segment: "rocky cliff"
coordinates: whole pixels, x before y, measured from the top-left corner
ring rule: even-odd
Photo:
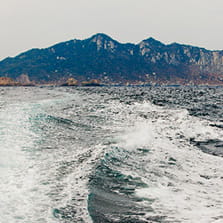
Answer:
[[[100,79],[103,83],[119,82],[123,83],[127,82],[160,83],[174,83],[179,84],[198,83],[223,84],[223,51],[212,51],[202,48],[174,43],[166,45],[152,38],[144,40],[138,44],[130,44],[132,43],[122,44],[115,40],[104,34],[97,34],[85,40],[71,40],[66,42],[60,43],[45,49],[33,49],[23,53],[13,58],[7,58],[0,62],[0,76],[6,76],[16,79],[22,74],[26,74],[31,81],[42,82],[63,81],[73,77],[79,81],[94,79]]]
[[[12,79],[7,77],[0,77],[0,86],[20,86],[20,83],[16,82]]]

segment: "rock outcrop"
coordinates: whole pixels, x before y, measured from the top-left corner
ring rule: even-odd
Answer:
[[[86,81],[81,82],[81,85],[84,86],[101,86],[100,81],[96,79],[92,79],[94,80]]]
[[[12,79],[7,77],[0,77],[0,86],[20,86],[20,83],[16,82]]]
[[[16,78],[17,82],[18,82],[23,86],[35,86],[35,83],[30,81],[29,76],[27,74],[23,74],[21,75]]]
[[[76,79],[72,78],[68,78],[66,82],[67,83],[62,84],[62,86],[78,86],[78,81]]]

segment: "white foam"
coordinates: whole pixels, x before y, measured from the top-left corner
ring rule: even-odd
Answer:
[[[99,149],[91,152],[92,156],[87,159],[84,163],[74,167],[71,173],[58,179],[58,170],[63,163],[79,159],[89,152],[89,148],[84,148],[77,151],[77,152],[68,146],[66,150],[62,148],[57,150],[41,150],[41,141],[46,140],[44,135],[41,130],[35,127],[32,118],[39,114],[44,114],[43,108],[54,108],[60,103],[73,98],[78,99],[75,94],[60,94],[55,97],[55,92],[51,94],[48,100],[45,95],[46,90],[34,89],[28,93],[25,89],[18,89],[15,90],[11,89],[3,100],[8,100],[5,106],[0,112],[0,195],[1,199],[0,208],[0,223],[28,223],[33,222],[38,223],[53,223],[60,222],[60,218],[55,218],[53,214],[54,209],[58,209],[63,208],[70,204],[75,195],[76,203],[75,210],[78,216],[86,222],[91,222],[87,209],[87,200],[88,190],[87,186],[88,180],[88,175],[91,171],[90,164],[100,151]],[[22,95],[27,94],[23,100],[22,98],[20,103],[16,103],[16,98],[19,100],[17,93]],[[53,143],[58,143],[57,140],[52,137]]]
[[[152,146],[155,138],[154,131],[154,125],[150,122],[137,122],[134,127],[129,127],[125,134],[120,137],[120,139],[122,142],[121,141],[120,146],[130,150],[136,149],[141,147],[145,147],[149,145]]]
[[[1,173],[0,179],[1,203],[0,207],[1,213],[1,221],[8,222],[30,222],[33,218],[30,216],[37,214],[37,209],[41,209],[37,203],[42,199],[46,199],[41,194],[36,193],[35,189],[37,184],[36,179],[37,174],[35,169],[31,169],[35,162],[31,159],[32,154],[27,151],[35,147],[35,141],[39,137],[34,132],[30,131],[31,128],[29,120],[29,109],[22,104],[14,104],[6,107],[0,112],[1,128],[1,135],[0,139],[1,147],[0,153],[1,153],[0,159],[1,167],[0,169]],[[42,208],[43,216],[46,211]]]
[[[213,222],[223,222],[222,212],[223,208],[223,193],[221,188],[223,183],[223,176],[222,172],[223,166],[222,158],[203,153],[195,147],[189,143],[190,138],[194,138],[195,140],[222,139],[222,133],[218,128],[210,127],[210,122],[194,117],[190,116],[186,110],[174,110],[161,108],[153,105],[143,103],[142,105],[138,104],[134,106],[135,114],[131,117],[132,127],[127,129],[121,137],[122,141],[119,143],[123,148],[133,150],[141,147],[149,149],[151,152],[138,160],[143,168],[141,172],[137,172],[143,180],[148,186],[148,188],[136,189],[137,196],[154,200],[151,205],[154,211],[153,215],[167,216],[167,220],[171,222],[200,222],[204,223]],[[134,115],[143,112],[140,116]]]

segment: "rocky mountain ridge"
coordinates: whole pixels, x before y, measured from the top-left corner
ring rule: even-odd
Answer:
[[[13,58],[7,58],[0,62],[0,76],[9,77],[16,80],[21,79],[21,75],[27,75],[31,82],[42,83],[61,83],[70,78],[74,78],[80,81],[95,79],[99,79],[103,83],[128,83],[189,84],[223,84],[223,50],[216,51],[212,51],[202,48],[174,43],[166,45],[152,38],[145,39],[138,44],[126,43],[121,43],[104,34],[97,34],[85,40],[72,40],[60,43],[45,49],[33,49],[23,53]]]

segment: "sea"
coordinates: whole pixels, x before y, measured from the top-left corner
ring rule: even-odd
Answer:
[[[0,223],[223,223],[223,87],[171,86],[136,87],[4,87],[0,88]]]

